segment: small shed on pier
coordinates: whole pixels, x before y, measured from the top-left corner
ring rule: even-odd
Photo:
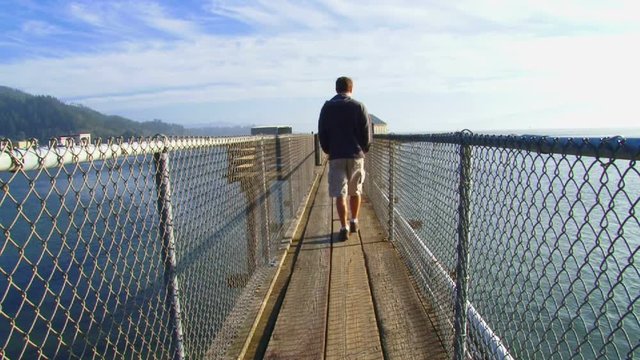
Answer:
[[[376,116],[372,114],[369,114],[373,128],[373,133],[376,134],[387,134],[388,132],[387,123],[386,123]]]
[[[270,135],[291,134],[292,132],[292,127],[284,125],[274,125],[272,126],[256,126],[251,128],[251,135]]]

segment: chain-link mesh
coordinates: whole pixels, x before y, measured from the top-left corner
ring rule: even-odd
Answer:
[[[629,359],[640,357],[640,221],[637,213],[640,200],[640,171],[637,166],[640,150],[638,139],[584,139],[482,136],[466,134],[413,136],[377,136],[367,160],[366,190],[382,223],[393,224],[392,237],[423,295],[433,305],[437,327],[445,346],[452,356],[480,358],[565,359]],[[466,332],[455,334],[455,308],[458,257],[456,251],[461,231],[468,231],[469,248]],[[468,226],[460,226],[460,205],[461,147],[469,146]],[[454,343],[458,337],[466,341],[465,354],[454,354]],[[388,222],[389,214],[394,214],[393,222]]]
[[[436,309],[435,314],[441,334],[449,343],[453,337],[453,323],[452,280],[449,275],[454,272],[456,261],[455,245],[457,238],[457,182],[451,180],[457,178],[458,150],[456,145],[421,142],[401,143],[393,139],[376,139],[365,163],[367,174],[365,181],[365,190],[382,224],[386,225],[389,232],[389,181],[394,181],[392,211],[395,215],[393,233],[394,243],[404,258],[412,275],[423,294],[429,298]]]
[[[256,300],[256,289],[265,285],[272,273],[272,264],[282,253],[280,241],[282,233],[310,188],[314,172],[313,137],[292,135],[274,137],[162,139],[138,139],[127,142],[117,141],[94,145],[88,144],[12,149],[9,141],[0,142],[0,171],[0,184],[0,353],[2,358],[173,358],[181,347],[189,359],[223,357],[232,342],[237,341],[239,326],[254,320],[247,309]]]

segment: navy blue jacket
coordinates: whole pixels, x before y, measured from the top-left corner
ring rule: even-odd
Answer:
[[[344,158],[363,158],[365,153],[369,151],[369,148],[372,141],[372,131],[371,122],[367,111],[364,105],[348,96],[342,94],[338,94],[330,100],[325,102],[321,110],[319,119],[318,130],[320,143],[324,152],[328,154],[330,160]]]

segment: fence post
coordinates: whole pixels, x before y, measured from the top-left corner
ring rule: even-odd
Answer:
[[[288,145],[286,160],[286,174],[285,179],[289,185],[289,205],[290,217],[294,219],[296,210],[295,206],[298,204],[294,204],[294,194],[295,196],[294,187],[294,176],[293,172],[296,167],[296,164],[294,164],[294,159],[296,159],[292,150],[292,144],[291,146],[292,139],[289,135],[287,138],[287,147]]]
[[[173,358],[177,360],[185,359],[185,351],[183,341],[183,330],[181,318],[181,311],[179,297],[179,286],[176,271],[176,263],[175,240],[173,229],[173,225],[168,156],[166,149],[161,152],[154,153],[154,160],[156,168],[155,182],[158,198],[157,205],[160,218],[159,231],[162,242],[162,253],[164,268],[164,283],[166,291],[165,301],[166,305],[170,312],[170,320],[173,327],[172,337],[175,344],[176,348]]]
[[[393,140],[389,139],[388,142],[389,166],[388,194],[388,241],[393,241],[394,239],[395,215],[394,216],[395,210],[395,175],[395,148]]]
[[[454,359],[459,360],[465,359],[466,349],[467,325],[467,301],[468,279],[469,221],[470,187],[471,148],[467,143],[465,134],[461,132],[460,139],[459,192],[458,225],[457,261],[456,270],[456,288],[454,330],[455,328],[454,351]]]
[[[261,216],[263,220],[262,222],[264,226],[263,231],[263,255],[267,263],[271,261],[270,254],[270,228],[269,209],[267,183],[267,179],[265,147],[264,136],[260,137],[260,157],[261,161],[260,165],[261,179],[262,184],[261,188],[263,201],[263,205],[261,207]]]
[[[321,158],[322,149],[321,148],[318,134],[314,134],[314,140],[315,160],[315,165],[318,166],[322,165]]]

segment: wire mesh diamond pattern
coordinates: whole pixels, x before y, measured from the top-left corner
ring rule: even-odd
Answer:
[[[392,238],[411,272],[422,295],[433,304],[437,328],[448,352],[457,358],[594,359],[631,359],[640,356],[640,323],[638,319],[640,291],[640,223],[637,213],[640,196],[640,173],[636,165],[640,154],[640,139],[585,139],[472,135],[468,133],[428,135],[377,135],[369,160],[366,189],[382,222],[386,223],[390,213],[394,214]],[[457,298],[456,280],[459,275],[456,266],[461,260],[456,252],[460,227],[458,208],[462,146],[469,146],[470,180],[468,187],[469,223],[464,230],[469,236],[467,298]],[[454,335],[454,305],[458,300],[467,303],[466,333]],[[454,342],[459,335],[466,338],[465,354],[455,353]],[[388,189],[396,189],[390,197]]]
[[[12,171],[0,171],[0,352],[3,358],[173,358],[180,348],[190,358],[221,358],[238,340],[238,328],[252,321],[250,309],[257,300],[252,294],[272,276],[272,261],[282,255],[280,238],[310,188],[314,177],[313,138],[304,134],[278,137],[196,138],[112,139],[104,143],[60,144],[53,142],[49,146],[15,150],[8,140],[0,141],[0,167]],[[159,199],[159,161],[166,161],[161,169],[168,169],[168,185],[163,189],[164,199]],[[167,229],[171,230],[171,242],[163,242]],[[177,322],[182,332],[175,332]]]

